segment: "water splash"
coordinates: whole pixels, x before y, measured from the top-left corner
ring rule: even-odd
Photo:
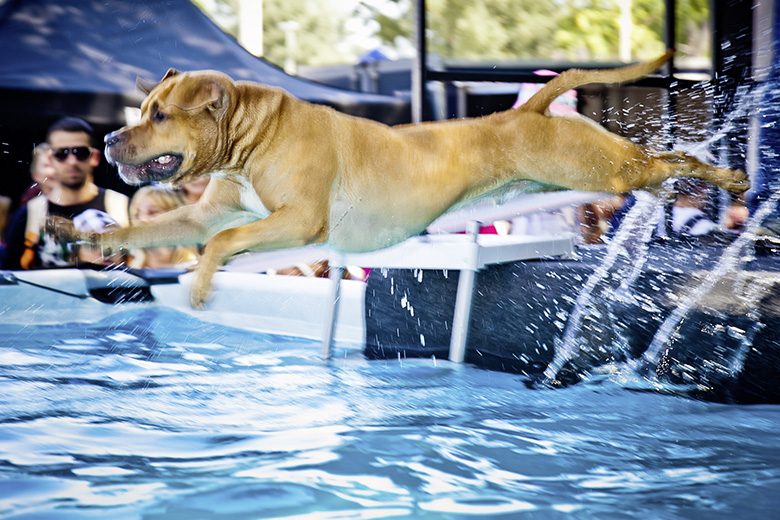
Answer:
[[[757,238],[756,233],[763,222],[775,209],[780,197],[780,190],[776,190],[762,203],[748,222],[746,231],[724,250],[717,264],[708,274],[702,283],[687,295],[678,306],[664,321],[658,329],[648,348],[640,359],[636,363],[635,368],[640,372],[645,371],[651,366],[653,374],[658,363],[666,352],[666,346],[682,321],[690,311],[705,295],[709,293],[724,276],[740,267],[742,263],[742,251],[747,245],[755,242]]]
[[[628,270],[621,277],[621,283],[612,296],[622,301],[629,301],[631,297],[631,288],[642,273],[648,257],[649,243],[657,224],[657,210],[661,202],[645,192],[637,192],[637,204],[628,212],[615,237],[609,244],[605,258],[599,266],[590,276],[578,296],[566,326],[564,336],[556,346],[554,358],[543,373],[547,381],[554,381],[562,367],[580,352],[582,340],[580,334],[582,323],[593,300],[595,289],[609,278],[619,257],[624,256],[631,259]],[[756,105],[757,101],[763,98],[765,88],[761,86],[754,88],[745,86],[737,88],[732,108],[716,129],[705,138],[693,143],[677,143],[676,147],[707,162],[713,160],[709,151],[713,145],[738,127]],[[741,236],[724,252],[720,263],[731,265],[738,260],[739,253],[744,245],[754,240],[749,223],[748,230]],[[778,198],[773,197],[762,206],[763,211],[757,211],[752,220],[754,231],[774,208]],[[660,328],[656,334],[659,342],[664,334],[670,336],[688,311],[678,307],[679,320],[667,326],[671,329],[662,333]],[[717,266],[705,283],[711,286],[706,290],[702,289],[704,295],[725,273],[719,275]],[[675,121],[667,120],[667,124],[680,123],[680,114],[675,114]],[[759,329],[754,327],[748,333],[751,339]],[[741,365],[738,352],[732,364]]]
[[[593,299],[593,292],[600,283],[608,278],[613,268],[620,256],[629,256],[627,248],[631,240],[639,234],[641,240],[649,242],[656,223],[655,217],[660,201],[648,193],[639,191],[635,192],[636,202],[626,215],[613,240],[609,243],[605,258],[589,277],[579,294],[568,320],[563,338],[556,347],[553,361],[549,364],[544,373],[545,378],[549,381],[554,380],[563,366],[580,352],[579,335],[583,318]],[[641,270],[628,276],[635,280]],[[645,244],[639,247],[646,252],[647,248]],[[645,262],[636,262],[641,265]]]
[[[753,87],[746,85],[742,85],[737,87],[733,102],[733,109],[728,112],[725,119],[721,121],[719,127],[706,139],[692,144],[687,147],[685,151],[694,156],[703,160],[711,160],[712,156],[710,150],[713,144],[728,136],[728,135],[736,130],[745,131],[743,119],[749,117],[763,96],[766,89],[764,85]]]
[[[751,279],[747,271],[741,271],[737,277],[735,283],[735,287],[742,291],[744,304],[747,308],[746,316],[752,324],[750,328],[742,335],[739,347],[727,364],[728,375],[732,378],[737,377],[742,371],[756,335],[765,325],[761,320],[761,314],[759,310],[760,301],[764,293],[764,287],[753,279]]]

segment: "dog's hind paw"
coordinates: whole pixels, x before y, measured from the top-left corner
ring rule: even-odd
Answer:
[[[744,194],[751,186],[748,176],[742,170],[729,170],[733,174],[728,178],[723,180],[720,184],[721,187],[733,194],[738,195]]]

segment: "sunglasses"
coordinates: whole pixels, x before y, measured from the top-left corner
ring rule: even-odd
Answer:
[[[65,162],[71,153],[78,161],[82,162],[89,158],[92,152],[92,148],[85,146],[79,146],[77,147],[68,147],[55,149],[53,152],[53,157],[60,162]]]

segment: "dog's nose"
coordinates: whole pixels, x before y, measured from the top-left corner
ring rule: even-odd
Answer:
[[[112,146],[116,144],[121,141],[123,136],[122,132],[118,130],[110,133],[106,135],[104,139],[106,146]]]

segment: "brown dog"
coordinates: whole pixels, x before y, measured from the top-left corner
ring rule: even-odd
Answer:
[[[419,232],[451,206],[521,179],[564,188],[621,193],[637,188],[653,188],[669,177],[693,176],[739,194],[749,187],[743,172],[713,167],[679,152],[653,153],[580,117],[550,117],[546,107],[562,92],[590,83],[614,83],[635,80],[657,69],[670,57],[669,53],[654,61],[610,70],[570,70],[555,78],[520,108],[480,118],[391,127],[297,100],[283,91],[247,82],[234,82],[223,74],[210,71],[180,73],[170,69],[160,83],[146,91],[141,122],[106,136],[106,154],[125,181],[135,184],[153,180],[181,183],[205,174],[213,177],[200,202],[166,213],[151,222],[84,239],[108,247],[146,247],[203,243],[207,244],[191,292],[192,305],[201,306],[208,295],[213,274],[226,259],[241,251],[276,249],[324,241],[341,251],[366,251],[387,247]]]

